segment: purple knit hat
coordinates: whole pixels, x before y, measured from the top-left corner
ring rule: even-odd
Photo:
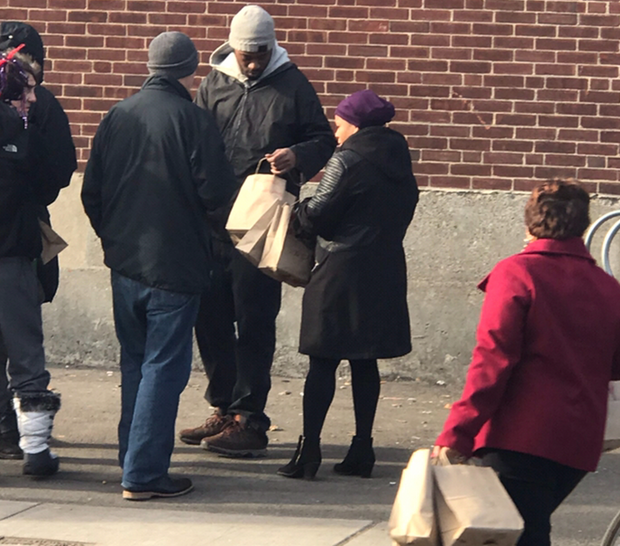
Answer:
[[[336,115],[360,129],[371,126],[381,126],[392,120],[395,114],[395,110],[393,104],[377,95],[374,91],[367,89],[354,93],[340,102],[336,109],[335,114]]]

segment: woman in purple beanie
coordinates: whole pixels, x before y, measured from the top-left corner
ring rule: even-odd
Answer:
[[[333,468],[337,474],[370,477],[375,460],[372,444],[372,430],[380,389],[380,380],[377,359],[403,356],[411,351],[409,319],[407,304],[407,281],[406,262],[402,242],[418,201],[418,191],[407,142],[401,134],[385,126],[394,116],[394,106],[369,89],[352,94],[339,104],[335,113],[336,137],[340,146],[326,166],[324,175],[313,197],[302,202],[297,209],[294,227],[298,237],[316,243],[316,264],[303,297],[300,352],[310,356],[310,365],[304,388],[303,409],[303,432],[291,462],[278,470],[278,474],[291,478],[313,479],[321,463],[320,434],[335,391],[336,371],[341,360],[349,360],[351,370],[356,432],[345,459]]]

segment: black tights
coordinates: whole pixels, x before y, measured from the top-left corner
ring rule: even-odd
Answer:
[[[336,379],[336,370],[341,360],[310,357],[310,365],[304,387],[303,410],[303,429],[305,437],[311,439],[319,439],[324,422],[335,393]],[[352,389],[356,428],[356,436],[370,439],[380,391],[380,378],[376,359],[373,360],[349,360],[352,377]]]

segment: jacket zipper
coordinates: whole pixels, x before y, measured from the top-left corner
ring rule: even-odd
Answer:
[[[228,158],[231,163],[233,163],[233,159],[236,148],[238,136],[242,119],[247,102],[247,100],[250,90],[250,88],[244,84],[244,93],[240,104],[237,111],[237,115],[234,127],[233,128],[231,145],[229,148],[230,152]]]

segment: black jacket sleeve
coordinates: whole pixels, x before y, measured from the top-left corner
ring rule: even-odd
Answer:
[[[105,117],[99,127],[93,141],[89,159],[86,166],[81,194],[82,203],[86,214],[87,215],[96,234],[99,236],[102,218],[102,191],[103,175],[101,165],[101,143],[105,129],[106,121]]]
[[[347,168],[345,155],[348,152],[343,152],[334,155],[327,163],[324,174],[313,197],[304,201],[298,206],[293,227],[297,236],[308,241],[313,236],[320,235],[325,238],[331,238],[335,228],[341,220],[343,214],[349,204],[350,198],[347,194],[345,180]]]
[[[299,89],[297,99],[297,114],[299,121],[299,142],[291,147],[297,158],[297,169],[303,174],[305,181],[309,180],[317,174],[325,165],[334,152],[336,145],[336,141],[331,127],[324,113],[322,106],[314,89],[308,80],[304,78],[304,83]]]
[[[200,138],[191,156],[192,174],[198,189],[198,193],[207,212],[207,216],[214,230],[219,233],[223,233],[229,206],[238,189],[239,185],[232,168],[226,157],[224,146],[221,136],[211,115],[208,111],[201,109],[198,114],[204,117],[203,127],[200,132]]]
[[[33,106],[29,117],[31,125],[36,127],[41,136],[39,140],[40,144],[43,148],[41,152],[46,158],[47,171],[46,175],[49,179],[48,186],[50,190],[54,189],[55,194],[50,196],[49,203],[53,202],[62,188],[67,187],[77,166],[75,147],[72,138],[68,118],[59,102],[51,92],[44,87],[38,86],[35,90],[37,101]]]

